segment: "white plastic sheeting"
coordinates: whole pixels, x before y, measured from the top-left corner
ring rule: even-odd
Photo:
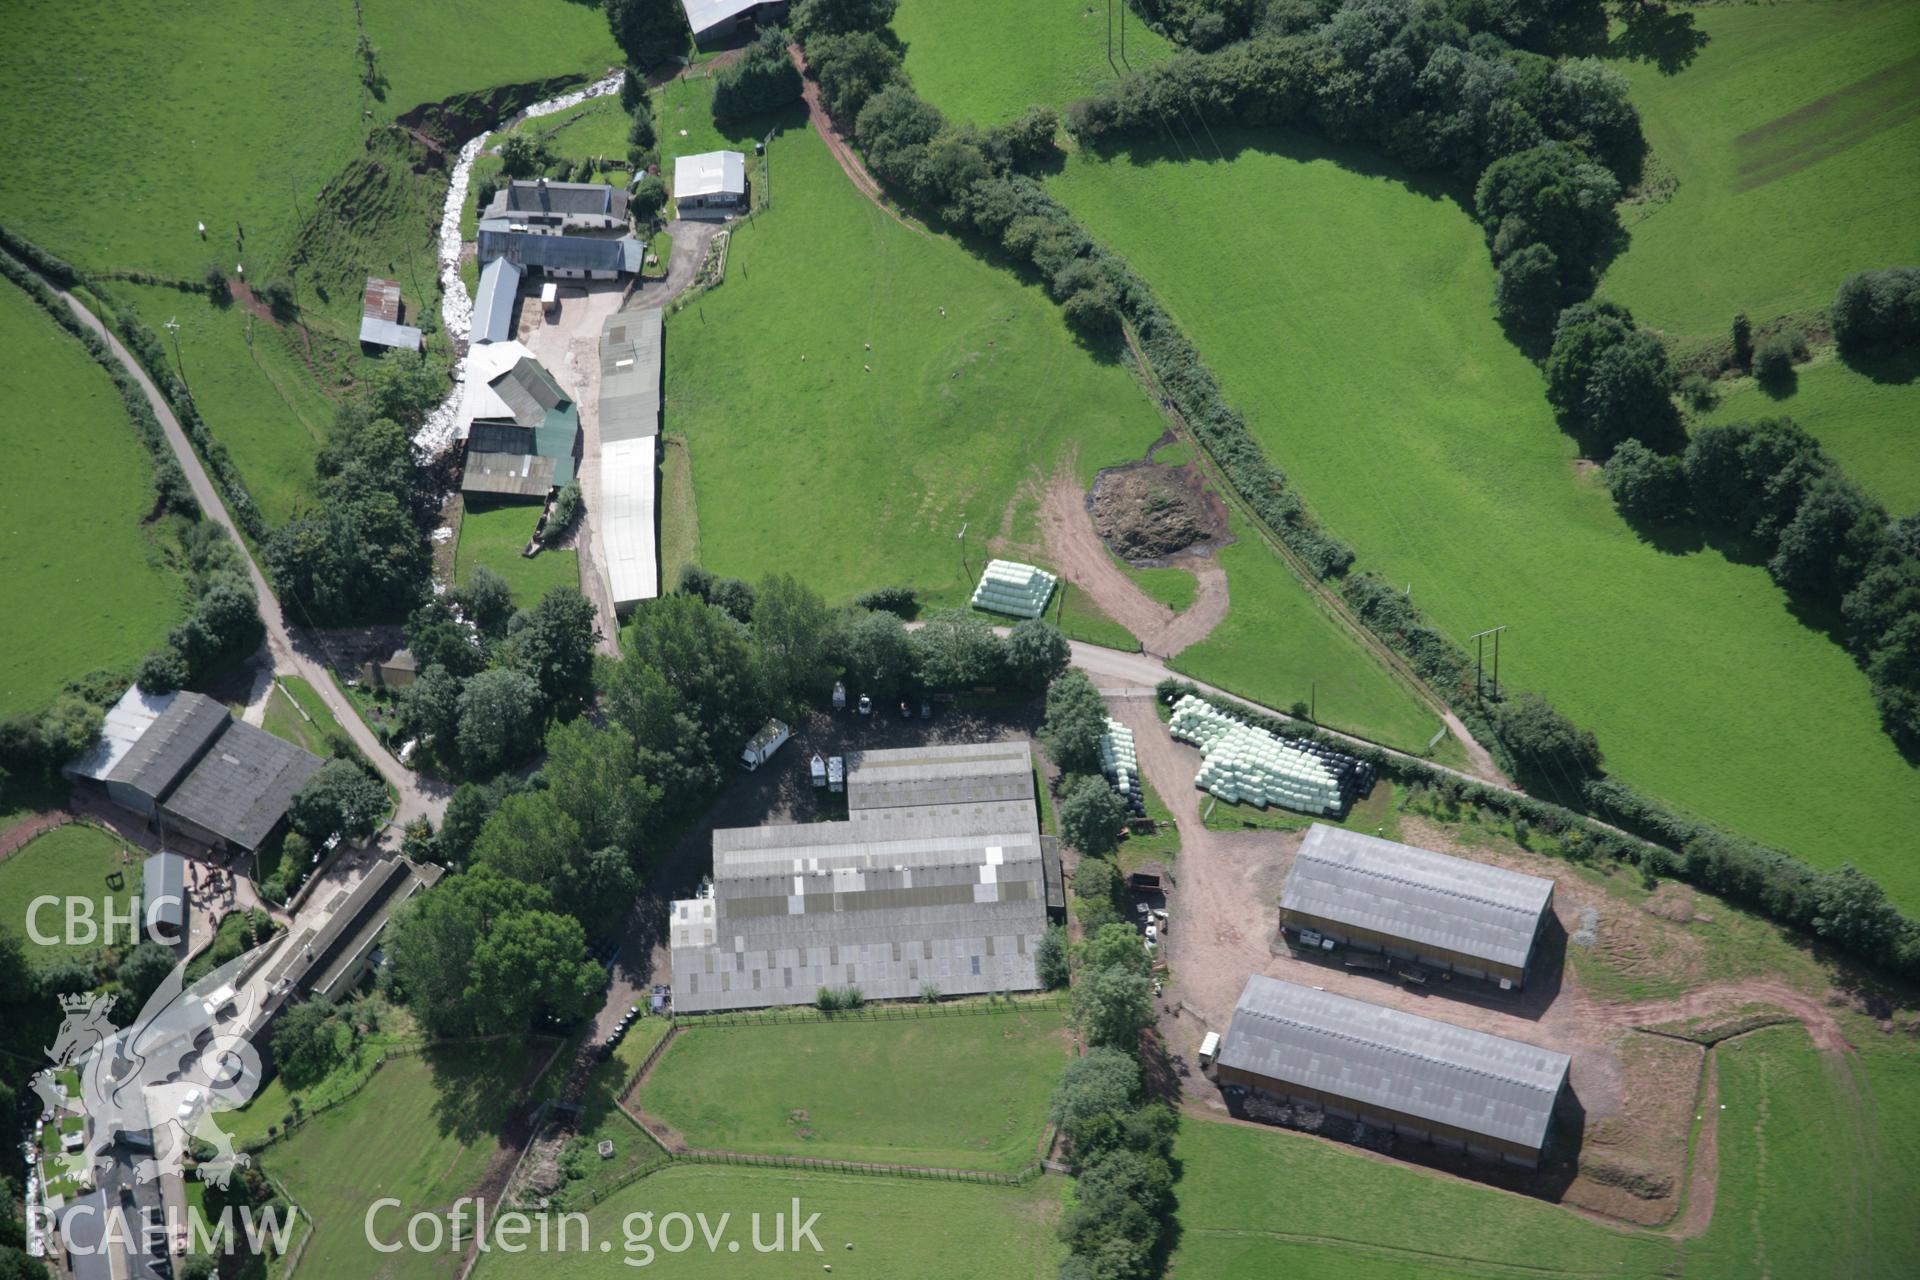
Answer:
[[[1282,739],[1232,718],[1196,696],[1187,695],[1175,706],[1168,729],[1173,738],[1200,746],[1204,758],[1194,785],[1227,802],[1280,806],[1312,814],[1337,813],[1341,799],[1339,782],[1317,757],[1286,744]]]
[[[1037,617],[1044,611],[1056,583],[1055,576],[1032,565],[995,559],[988,563],[972,597],[974,607],[1018,617]]]
[[[460,275],[461,217],[469,187],[473,163],[488,141],[491,131],[477,135],[462,146],[450,179],[439,230],[438,257],[444,329],[457,344],[467,340],[471,333],[473,302]],[[424,463],[436,458],[457,442],[463,387],[456,385],[444,402],[430,414],[413,439],[415,458]],[[623,70],[578,90],[534,104],[496,128],[504,128],[520,120],[558,113],[589,99],[618,91],[624,77]],[[463,380],[464,360],[457,362],[453,373],[457,384]]]

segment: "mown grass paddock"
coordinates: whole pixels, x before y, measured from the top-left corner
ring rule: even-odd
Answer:
[[[790,571],[834,602],[890,582],[914,585],[930,607],[965,604],[989,540],[1011,532],[1011,510],[1022,487],[1042,484],[1068,450],[1077,449],[1077,477],[1083,485],[1102,466],[1140,455],[1162,429],[1157,412],[1123,369],[1080,348],[1045,294],[953,245],[906,228],[859,196],[813,131],[786,116],[770,146],[772,209],[734,227],[726,282],[695,297],[667,319],[665,426],[686,437],[696,495],[701,561],[715,572],[748,577]],[[678,111],[670,95],[660,113],[667,151],[703,149],[698,110]],[[730,144],[749,150],[767,124],[742,125]]]
[[[1881,731],[1864,676],[1838,644],[1797,618],[1758,560],[1739,547],[1687,539],[1666,548],[1642,541],[1615,513],[1598,475],[1579,465],[1573,443],[1554,425],[1539,372],[1505,340],[1491,316],[1493,276],[1480,231],[1457,204],[1364,155],[1286,132],[1237,133],[1215,128],[1225,158],[1189,159],[1151,147],[1105,160],[1081,153],[1049,185],[1100,240],[1130,259],[1197,344],[1233,403],[1324,524],[1459,641],[1485,627],[1507,623],[1501,674],[1506,687],[1537,689],[1600,737],[1610,771],[1677,806],[1831,868],[1849,860],[1880,879],[1904,907],[1920,902],[1920,875],[1905,834],[1920,818],[1920,776]],[[1783,752],[1786,726],[1819,752]]]
[[[1696,6],[1690,16],[1710,40],[1691,67],[1669,77],[1649,64],[1618,64],[1630,81],[1657,172],[1675,183],[1670,201],[1622,210],[1632,243],[1604,278],[1602,295],[1628,305],[1642,323],[1680,335],[1725,335],[1734,312],[1745,311],[1756,321],[1827,305],[1843,278],[1858,271],[1914,261],[1920,252],[1912,208],[1920,166],[1920,24],[1905,0],[1797,0],[1793,4]]]
[[[538,508],[530,502],[467,506],[461,518],[456,559],[456,582],[465,586],[475,566],[483,564],[506,580],[517,607],[532,607],[548,590],[562,586],[580,589],[578,553],[570,549],[544,548],[532,559],[522,555],[538,518]]]
[[[1121,9],[1083,0],[904,0],[890,25],[906,46],[905,67],[919,93],[954,118],[986,125],[1004,123],[1035,103],[1060,108],[1116,77],[1116,68],[1140,70],[1173,54],[1167,40],[1146,27],[1132,9],[1125,11],[1125,61],[1121,57]]]
[[[107,909],[124,918],[133,898],[141,893],[144,855],[107,831],[81,823],[69,823],[43,833],[0,862],[0,925],[22,940],[31,959],[42,962],[64,959],[84,959],[103,949],[102,940],[41,945],[28,932],[29,909],[36,898],[51,896],[62,901],[39,910],[33,924],[44,936],[67,936],[64,901],[86,899],[92,903],[94,927],[103,928]],[[123,925],[111,942],[117,946],[126,944]]]
[[[1853,369],[1829,355],[1797,369],[1790,393],[1779,396],[1747,378],[1723,384],[1720,402],[1694,424],[1748,421],[1787,415],[1816,439],[1849,477],[1898,516],[1920,508],[1920,380],[1898,381],[1878,379]]]
[[[510,1255],[497,1250],[484,1256],[473,1273],[477,1280],[570,1279],[623,1272],[696,1280],[712,1277],[820,1277],[828,1264],[837,1276],[962,1280],[991,1280],[1052,1276],[1065,1254],[1054,1233],[1066,1180],[1051,1176],[1020,1188],[859,1176],[677,1164],[628,1185],[588,1213],[589,1249]],[[760,1215],[762,1244],[773,1242],[775,1214],[786,1218],[784,1239],[791,1243],[795,1200],[802,1223],[818,1212],[813,1231],[821,1252],[802,1242],[798,1251],[758,1252],[753,1248],[752,1217]],[[679,1253],[663,1249],[659,1232],[668,1214],[704,1215],[708,1228],[725,1231],[711,1252],[697,1225],[691,1227],[692,1246]],[[683,1243],[677,1221],[665,1238],[676,1247]]]
[[[131,674],[143,654],[161,642],[186,605],[184,584],[171,570],[156,533],[141,524],[154,505],[152,466],[114,385],[76,340],[60,330],[29,297],[9,283],[0,283],[0,340],[8,354],[0,370],[0,396],[9,407],[8,464],[0,478],[0,716],[38,708],[58,693],[65,681],[103,667]]]
[[[394,1055],[349,1099],[309,1120],[257,1157],[264,1168],[285,1184],[293,1199],[315,1220],[315,1234],[302,1257],[298,1274],[306,1280],[359,1280],[376,1275],[392,1279],[453,1276],[459,1268],[460,1251],[376,1253],[363,1229],[369,1206],[380,1197],[396,1197],[402,1205],[374,1222],[383,1241],[403,1236],[408,1217],[419,1211],[446,1214],[455,1199],[472,1193],[499,1152],[498,1134],[505,1119],[527,1103],[519,1087],[529,1068],[545,1058],[552,1041],[513,1040]]]
[[[669,1124],[690,1146],[700,1149],[1013,1173],[1034,1162],[1045,1124],[1048,1098],[1069,1055],[1064,1012],[1058,1005],[1007,1012],[983,1010],[966,1015],[863,1021],[856,1015],[782,1024],[702,1025],[699,1018],[687,1019],[630,1104]]]

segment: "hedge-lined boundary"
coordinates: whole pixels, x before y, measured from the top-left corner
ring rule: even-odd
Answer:
[[[140,386],[119,363],[103,340],[83,323],[40,276],[50,279],[65,288],[108,277],[92,277],[0,225],[0,271],[27,291],[64,328],[78,337],[117,384],[156,467],[156,487],[176,476],[182,492],[187,484]],[[220,490],[231,517],[248,538],[258,541],[266,536],[266,525],[229,453],[200,416],[189,391],[173,372],[161,341],[130,308],[114,307],[110,316],[103,316],[136,358],[169,405]]]
[[[36,251],[25,262],[11,251],[16,239],[0,228],[0,273],[20,288],[61,328],[76,338],[114,383],[153,468],[156,499],[177,509],[198,511],[186,479],[165,438],[164,431],[141,387],[112,353],[104,339],[84,322],[41,277],[70,269],[57,259],[50,259]],[[51,272],[41,265],[43,260],[55,264]]]

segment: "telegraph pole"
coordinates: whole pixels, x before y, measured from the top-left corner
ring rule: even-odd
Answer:
[[[1498,673],[1500,636],[1507,628],[1506,623],[1480,632],[1468,637],[1476,642],[1476,699],[1484,699],[1482,683],[1484,660],[1485,637],[1492,636],[1494,643],[1493,678],[1493,693],[1496,700],[1499,695]]]
[[[184,372],[184,368],[177,337],[179,326],[176,317],[170,317],[164,326],[170,333],[175,350],[176,358],[176,366],[182,385],[186,387],[187,383]]]

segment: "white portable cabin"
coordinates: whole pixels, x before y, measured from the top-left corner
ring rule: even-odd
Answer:
[[[812,758],[810,764],[810,774],[812,786],[816,789],[826,787],[828,777],[826,760],[817,753]]]
[[[1199,1048],[1198,1055],[1203,1070],[1214,1065],[1220,1048],[1221,1038],[1218,1032],[1209,1031],[1205,1035]]]
[[[551,281],[543,284],[540,296],[543,312],[550,315],[557,309],[558,303],[557,284]]]
[[[754,770],[767,761],[791,736],[790,727],[781,721],[770,719],[748,742],[742,753],[741,761],[744,768]]]

